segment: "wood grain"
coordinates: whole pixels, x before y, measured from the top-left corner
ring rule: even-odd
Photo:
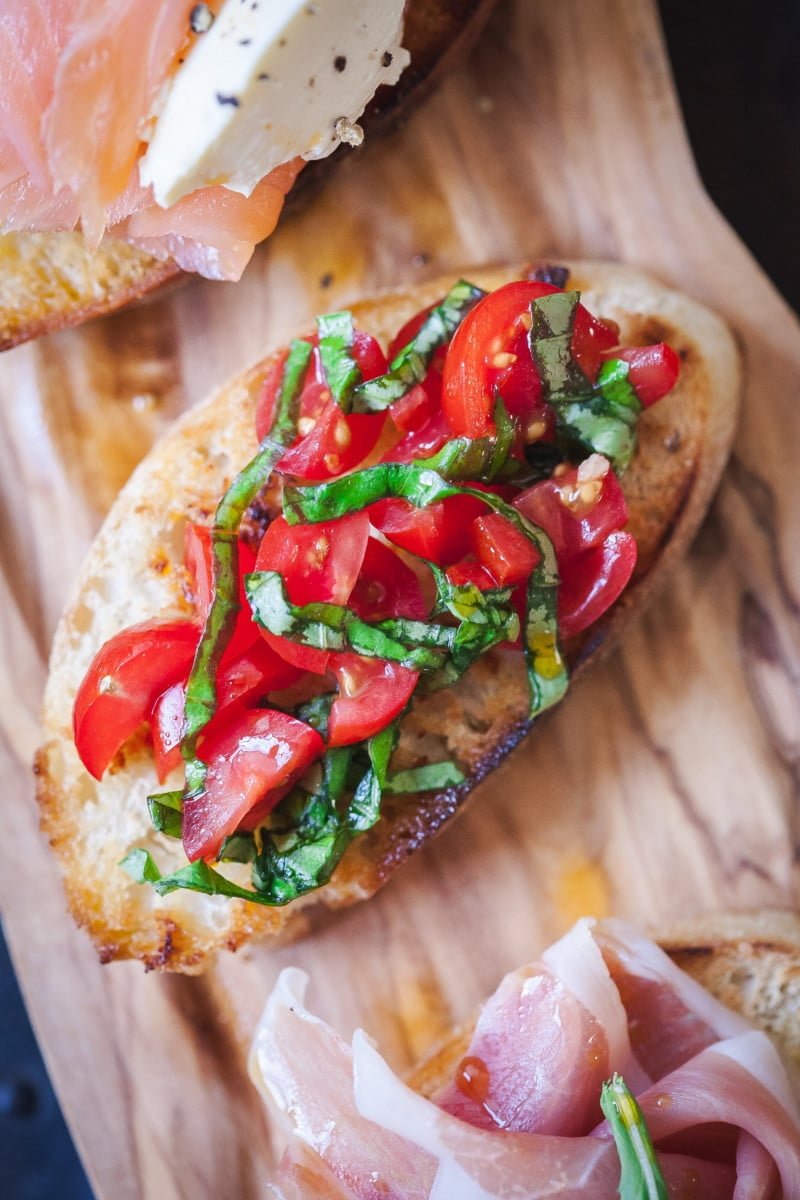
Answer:
[[[502,3],[470,61],[398,135],[351,156],[316,203],[284,224],[238,286],[194,284],[139,309],[11,351],[0,360],[2,575],[1,757],[6,850],[0,885],[8,936],[38,1036],[99,1198],[128,1199],[266,1195],[270,1143],[258,1099],[245,1079],[245,1047],[254,1021],[278,969],[292,961],[312,971],[314,1005],[346,1034],[359,1023],[380,1039],[391,1062],[406,1067],[474,1006],[505,970],[530,957],[585,908],[663,924],[707,909],[796,904],[798,896],[800,736],[800,561],[793,551],[800,514],[793,456],[800,448],[800,338],[795,318],[705,196],[688,150],[652,0],[565,0],[558,5]],[[740,339],[749,371],[745,409],[731,467],[693,552],[617,655],[578,686],[558,714],[494,777],[447,837],[420,855],[371,903],[327,920],[303,943],[285,950],[228,956],[203,980],[146,977],[131,963],[102,969],[66,917],[53,865],[38,834],[29,773],[48,638],[94,528],[127,471],[172,416],[325,306],[468,263],[513,258],[525,253],[619,258],[645,267],[725,314]]]

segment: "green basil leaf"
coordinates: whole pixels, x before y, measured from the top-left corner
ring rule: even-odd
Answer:
[[[151,821],[155,831],[163,833],[167,836],[180,839],[182,835],[182,813],[183,797],[181,791],[174,791],[147,796],[147,803]]]
[[[436,351],[449,341],[466,314],[486,293],[464,280],[460,280],[450,291],[441,303],[430,312],[412,341],[402,348],[390,365],[389,372],[373,380],[365,381],[356,387],[353,398],[353,412],[383,411],[394,401],[403,397],[416,385],[423,381]]]
[[[391,794],[410,794],[427,791],[437,791],[455,787],[464,782],[465,776],[453,762],[446,761],[421,766],[398,772],[388,778],[384,785],[384,790]]]
[[[252,833],[240,832],[231,835],[223,841],[218,857],[220,861],[230,861],[242,863],[252,862],[256,854],[255,840]]]
[[[621,1164],[621,1174],[619,1193],[621,1200],[668,1200],[668,1191],[658,1163],[653,1145],[643,1114],[635,1099],[622,1078],[616,1074],[602,1088],[600,1106],[609,1123]]]
[[[349,411],[355,387],[361,381],[361,372],[352,354],[354,339],[353,316],[348,310],[317,317],[318,342],[321,362],[325,378],[334,400],[345,413]]]

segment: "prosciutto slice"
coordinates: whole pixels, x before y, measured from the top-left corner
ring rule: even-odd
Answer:
[[[655,945],[618,922],[582,922],[544,955],[542,962],[507,975],[479,1015],[467,1057],[480,1061],[486,1072],[485,1091],[459,1087],[459,1073],[429,1100],[400,1081],[363,1031],[356,1031],[351,1047],[303,1006],[307,979],[301,971],[283,971],[268,1002],[254,1044],[250,1071],[285,1126],[290,1140],[272,1189],[278,1200],[494,1200],[617,1200],[620,1168],[616,1147],[598,1106],[602,1082],[619,1064],[644,1113],[670,1197],[676,1200],[778,1200],[800,1200],[800,1114],[771,1041],[724,1008],[675,967]],[[665,1073],[653,1069],[658,1057],[678,1062]],[[683,1036],[691,1047],[674,1045]]]

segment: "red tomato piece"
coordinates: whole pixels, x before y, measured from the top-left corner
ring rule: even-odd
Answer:
[[[349,607],[365,621],[376,621],[392,617],[402,617],[423,621],[428,614],[419,579],[414,571],[401,559],[399,555],[377,539],[369,538],[361,572],[349,599]]]
[[[498,585],[486,567],[477,562],[470,560],[463,560],[447,568],[446,573],[450,582],[457,586],[463,586],[467,584],[473,584],[482,591],[498,587]]]
[[[637,545],[632,535],[622,530],[608,535],[602,544],[586,551],[570,561],[564,570],[558,596],[558,622],[562,638],[569,638],[583,631],[599,619],[618,598],[630,580],[637,560]]]
[[[506,356],[518,353],[526,335],[525,321],[531,301],[559,290],[552,285],[536,281],[516,281],[503,286],[479,301],[460,324],[450,344],[444,366],[443,377],[442,406],[451,430],[457,435],[478,438],[493,433],[494,388],[498,373],[515,364]],[[542,392],[537,376],[535,383]],[[525,356],[520,354],[517,361]]]
[[[314,347],[300,399],[299,411],[301,417],[316,419],[331,397],[324,374],[317,345],[317,335],[313,334],[305,339]],[[277,396],[280,386],[284,366],[289,350],[281,352],[269,369],[263,383],[257,404],[256,415],[256,434],[260,443],[269,432],[273,424]],[[364,380],[374,378],[386,372],[388,363],[378,342],[369,334],[355,330],[352,352]]]
[[[672,390],[678,379],[680,372],[680,359],[676,352],[668,345],[661,343],[644,347],[619,350],[604,356],[622,359],[629,364],[629,380],[641,404],[646,408],[652,405]]]
[[[330,665],[337,681],[339,692],[331,708],[328,725],[328,744],[333,747],[350,744],[369,738],[381,730],[402,712],[412,695],[419,676],[417,672],[386,660],[365,658],[356,654],[343,653],[332,655]]]
[[[527,518],[546,532],[553,542],[559,561],[567,561],[588,549],[600,545],[609,534],[625,525],[628,516],[625,498],[616,475],[609,466],[605,474],[586,474],[595,458],[602,464],[607,461],[592,455],[580,468],[570,467],[555,476],[537,483],[518,496],[512,503]]]
[[[254,569],[277,571],[283,576],[289,598],[294,604],[301,605],[316,601],[346,604],[361,569],[369,535],[369,516],[364,510],[330,522],[290,526],[282,516],[271,523],[262,539]],[[261,633],[269,645],[285,660],[303,670],[324,674],[328,659],[328,652],[301,645],[261,629]]]
[[[121,747],[148,717],[158,696],[177,681],[186,677],[193,661],[200,632],[195,622],[151,620],[128,628],[106,642],[95,656],[77,692],[73,712],[74,739],[81,761],[92,776],[99,780]]]
[[[541,558],[537,549],[527,537],[500,513],[490,512],[475,519],[471,527],[473,547],[478,562],[486,568],[501,587],[524,582]]]
[[[189,861],[214,860],[224,839],[235,831],[245,817],[266,794],[295,782],[324,751],[324,744],[318,732],[308,725],[282,712],[258,709],[233,712],[230,719],[206,737],[199,752],[208,769],[205,789],[200,795],[186,800],[183,809],[183,846]]]
[[[466,556],[471,547],[470,528],[472,521],[486,510],[485,505],[475,497],[456,496],[419,509],[403,499],[388,499],[372,506],[369,511],[372,524],[392,542],[411,553],[445,567]]]
[[[436,415],[438,406],[422,385],[416,385],[406,395],[395,401],[389,407],[389,412],[393,422],[399,431],[403,433],[413,433],[418,431]]]
[[[190,523],[185,526],[184,555],[184,564],[188,572],[198,618],[201,623],[205,622],[213,595],[212,559],[211,554],[211,531],[209,527]],[[255,553],[248,544],[240,540],[238,544],[239,570],[239,609],[233,634],[223,655],[223,664],[237,658],[258,641],[258,631],[252,619],[244,588],[243,577],[255,568]]]
[[[260,638],[246,653],[227,665],[223,664],[218,674],[216,712],[202,737],[209,735],[218,721],[227,718],[231,706],[259,699],[267,694],[290,686],[301,677],[302,672],[285,661]],[[181,761],[180,745],[184,721],[185,681],[173,685],[154,704],[151,719],[154,753],[158,776],[161,783]]]
[[[450,343],[443,374],[442,406],[453,432],[460,436],[481,437],[492,433],[495,389],[499,390],[510,413],[516,417],[527,442],[552,436],[552,415],[542,401],[540,380],[527,343],[529,307],[533,300],[561,290],[550,284],[527,280],[506,284],[480,301],[465,317]],[[618,329],[613,323],[596,319],[580,304],[576,314],[571,350],[582,369],[593,381],[599,368],[603,353],[618,343]]]
[[[284,453],[275,468],[281,473],[312,481],[325,480],[353,469],[367,457],[379,440],[386,420],[384,414],[372,413],[345,415],[333,400],[328,399],[311,430]]]
[[[419,429],[407,434],[385,454],[383,461],[410,462],[416,459],[430,457],[443,447],[453,436],[443,412],[437,410]]]

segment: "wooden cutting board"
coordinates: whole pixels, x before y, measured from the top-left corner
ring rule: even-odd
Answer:
[[[260,1101],[245,1075],[245,1051],[256,1016],[280,967],[295,962],[312,972],[312,1004],[347,1035],[357,1023],[377,1037],[395,1066],[408,1066],[495,985],[502,972],[531,957],[584,910],[662,923],[708,909],[793,904],[797,898],[800,645],[800,558],[794,550],[800,515],[794,456],[800,451],[800,338],[794,317],[704,194],[685,139],[653,0],[522,0],[501,4],[472,58],[398,135],[349,157],[321,196],[282,226],[239,285],[191,284],[142,307],[10,352],[0,360],[2,607],[0,738],[4,847],[0,885],[7,932],[39,1040],[98,1197],[120,1200],[265,1196],[270,1144]],[[612,660],[600,667],[487,785],[455,828],[420,855],[373,902],[332,919],[296,947],[228,956],[204,979],[147,976],[132,963],[103,968],[65,914],[55,867],[37,830],[30,769],[48,640],[90,537],[132,466],[176,414],[314,314],[385,285],[398,285],[469,264],[525,255],[615,257],[644,267],[724,313],[740,338],[749,380],[740,433],[720,494],[689,558]]]

